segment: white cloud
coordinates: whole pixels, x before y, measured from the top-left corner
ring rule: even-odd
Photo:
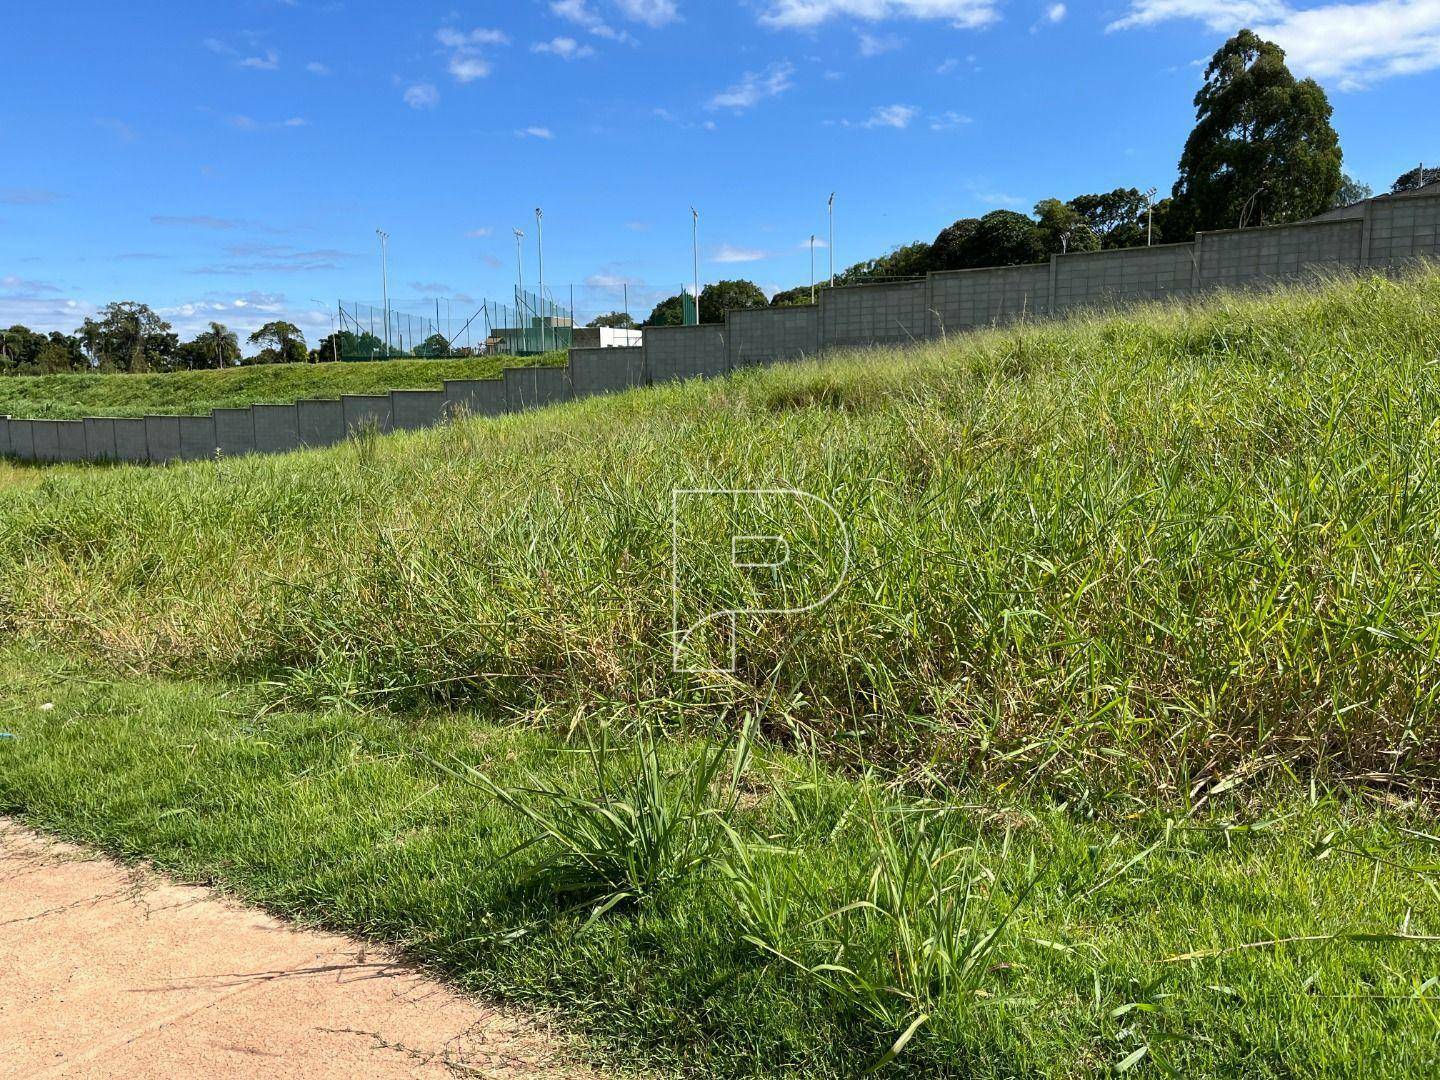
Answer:
[[[568,61],[590,57],[595,55],[595,50],[592,46],[579,44],[574,38],[565,36],[558,36],[547,42],[539,42],[534,44],[531,51],[535,53],[550,54]]]
[[[327,76],[331,74],[331,70],[329,66],[323,63],[317,61],[313,61],[306,64],[306,70],[312,74],[323,76]]]
[[[858,35],[858,47],[859,55],[865,58],[870,58],[901,49],[905,43],[903,39],[896,35],[875,35],[861,31]]]
[[[615,0],[616,5],[626,18],[653,27],[659,27],[679,20],[677,5],[673,0]]]
[[[469,238],[477,238],[475,239],[490,237],[493,233],[493,227],[480,227],[467,231],[465,235]]]
[[[708,261],[721,264],[737,264],[761,261],[769,257],[767,252],[755,249],[740,248],[727,243],[720,245],[709,254]]]
[[[595,36],[608,40],[632,44],[636,41],[628,32],[616,30],[597,12],[589,6],[588,0],[552,0],[550,7],[552,14],[575,24]]]
[[[999,21],[998,0],[771,0],[769,9],[759,17],[763,25],[780,28],[813,28],[835,18],[851,18],[874,22],[895,18],[906,18],[920,20],[948,20],[958,28],[967,29],[983,28]]]
[[[294,117],[278,121],[262,121],[243,114],[230,117],[228,123],[239,130],[251,132],[289,128],[300,128],[308,125],[308,121],[299,117]]]
[[[906,129],[921,111],[917,107],[903,104],[895,104],[876,108],[862,126],[870,129],[883,128]]]
[[[436,33],[436,40],[450,53],[446,71],[459,83],[466,84],[489,76],[493,69],[490,61],[483,56],[481,50],[485,47],[499,47],[509,45],[511,40],[503,31],[496,29],[480,28],[464,31],[449,27],[444,27]]]
[[[753,107],[763,100],[780,95],[793,86],[794,65],[787,63],[772,64],[764,73],[746,72],[737,83],[712,97],[708,104],[711,109],[729,108],[741,110]]]
[[[440,95],[436,87],[430,83],[419,83],[410,86],[404,91],[403,98],[404,102],[413,109],[419,110],[435,108],[439,104]]]
[[[947,111],[931,118],[930,127],[932,131],[940,132],[954,130],[968,125],[972,122],[971,118],[954,111]]]
[[[245,57],[239,61],[239,67],[257,70],[276,70],[279,66],[279,54],[273,49],[267,49],[262,55]]]
[[[1300,10],[1281,0],[1133,0],[1128,14],[1109,25],[1109,30],[1124,30],[1176,20],[1199,21],[1216,33],[1228,33],[1247,25],[1263,38],[1275,41],[1286,50],[1288,63],[1297,73],[1335,82],[1340,90],[1358,90],[1386,78],[1440,69],[1440,0],[1364,0],[1352,3],[1331,3]]]
[[[553,140],[555,136],[549,128],[541,126],[530,126],[516,132],[517,137],[522,138],[534,138],[544,140]]]
[[[451,57],[447,67],[448,72],[458,83],[465,84],[490,76],[492,69],[491,63],[480,57],[461,55],[457,54]]]
[[[469,31],[462,31],[447,27],[437,32],[436,38],[444,47],[452,49],[471,49],[483,46],[502,46],[510,44],[510,39],[503,31],[496,29],[477,28]]]
[[[1054,26],[1063,22],[1069,13],[1066,3],[1050,3],[1045,9],[1041,17],[1031,28],[1031,32],[1035,33],[1047,26]]]

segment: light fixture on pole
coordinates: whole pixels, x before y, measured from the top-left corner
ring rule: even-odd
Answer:
[[[811,303],[814,304],[816,300],[815,261],[816,234],[812,234],[810,238],[810,283]]]
[[[518,228],[513,228],[513,232],[516,239],[517,263],[516,312],[518,324],[523,317],[525,306],[523,284],[523,244],[524,232]],[[524,327],[523,324],[517,326],[517,330],[523,333]]]
[[[1152,187],[1145,192],[1145,196],[1147,203],[1147,246],[1153,246],[1153,220],[1154,198],[1158,191],[1156,187]]]
[[[828,201],[829,215],[829,241],[830,287],[833,288],[835,283],[834,254],[834,209],[836,194],[832,192]]]
[[[692,246],[693,256],[694,290],[693,297],[695,309],[695,320],[697,326],[700,322],[700,296],[698,242],[698,223],[699,217],[698,210],[691,206],[692,218]]]
[[[537,304],[539,308],[540,326],[540,344],[542,353],[546,348],[545,303],[543,249],[543,210],[537,207],[535,213],[537,229],[538,270],[539,278]]]
[[[380,242],[382,259],[382,302],[384,314],[385,332],[385,354],[388,359],[390,352],[390,313],[388,303],[388,233],[378,228],[375,232]]]

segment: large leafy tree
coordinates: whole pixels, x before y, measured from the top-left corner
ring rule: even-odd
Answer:
[[[747,280],[725,280],[705,285],[701,292],[699,306],[700,323],[723,323],[727,311],[767,307],[769,302],[764,292],[755,284]]]
[[[425,339],[414,351],[416,356],[427,358],[442,358],[451,355],[451,343],[444,335],[437,332]]]
[[[778,307],[807,306],[818,300],[819,286],[813,287],[809,285],[803,285],[778,292],[770,299],[770,306]]]
[[[179,343],[169,324],[145,304],[127,301],[111,303],[100,311],[97,318],[85,318],[78,335],[82,346],[94,366],[101,371],[139,373],[170,370],[173,366]]]
[[[1345,207],[1372,198],[1374,193],[1370,185],[1357,181],[1348,174],[1343,174],[1341,184],[1333,200],[1333,208]]]
[[[1094,251],[1102,247],[1102,237],[1073,205],[1054,198],[1043,200],[1035,206],[1035,215],[1045,254]]]
[[[258,364],[303,363],[307,361],[309,353],[303,334],[295,324],[278,320],[266,324],[251,334],[248,340],[250,344],[261,346],[261,352],[251,361]]]
[[[1392,186],[1391,191],[1397,194],[1415,190],[1432,183],[1440,182],[1440,167],[1430,168],[1422,166],[1417,166],[1398,177]]]
[[[197,335],[192,341],[182,344],[177,351],[175,364],[177,368],[193,370],[227,368],[241,364],[241,353],[236,334],[219,322],[211,322],[207,330]]]
[[[684,324],[684,297],[680,295],[675,295],[659,302],[645,321],[643,325],[649,327],[679,326]]]
[[[1085,194],[1070,199],[1067,204],[1079,215],[1099,239],[1103,249],[1143,246],[1150,240],[1149,225],[1149,206],[1145,194],[1135,188],[1119,188],[1109,192]],[[1161,239],[1158,227],[1155,231],[1155,241]]]
[[[965,263],[966,252],[965,243],[980,225],[979,218],[963,218],[942,229],[931,245],[929,260],[930,269],[937,271],[957,270],[970,268]]]
[[[911,278],[922,276],[931,269],[931,245],[923,241],[899,246],[882,256],[853,265],[837,275],[836,280],[839,285],[852,285],[886,280]]]
[[[1196,97],[1197,123],[1185,146],[1174,191],[1176,224],[1191,231],[1283,223],[1313,216],[1331,207],[1342,181],[1342,151],[1330,120],[1333,110],[1323,89],[1313,79],[1297,80],[1286,66],[1284,50],[1247,29],[1239,32],[1217,51],[1206,69],[1205,82]]]
[[[984,215],[960,245],[960,255],[964,268],[1031,264],[1043,261],[1046,256],[1044,237],[1037,223],[1025,215],[1010,210],[997,210]]]
[[[0,329],[0,374],[25,375],[51,374],[87,370],[89,366],[77,340],[71,336],[53,330],[48,336],[18,324],[7,329]]]
[[[599,316],[591,321],[587,326],[591,328],[636,329],[636,324],[630,314],[623,312],[611,312]]]

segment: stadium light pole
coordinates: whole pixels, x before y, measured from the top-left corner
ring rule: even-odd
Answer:
[[[811,292],[811,303],[814,304],[816,300],[815,259],[816,235],[812,234],[810,238],[810,264]]]
[[[378,228],[376,233],[380,243],[382,263],[382,301],[385,324],[385,354],[388,359],[390,352],[390,315],[388,303],[388,233]]]
[[[1147,246],[1153,246],[1153,220],[1154,198],[1158,191],[1156,187],[1152,187],[1146,191],[1145,195],[1147,203]]]
[[[834,209],[836,194],[832,192],[828,201],[829,217],[829,264],[830,268],[829,281],[830,287],[833,288],[835,283],[834,258]]]
[[[698,210],[691,206],[692,218],[692,249],[693,255],[694,293],[693,293],[696,317],[696,325],[700,324],[700,311],[699,307],[700,297],[698,243],[698,223],[699,217]]]
[[[524,312],[523,267],[523,244],[524,232],[518,228],[514,228],[513,231],[516,239],[517,259],[517,282],[516,301],[517,309],[516,314],[518,323]],[[525,328],[523,324],[516,327],[523,334]]]
[[[541,352],[545,352],[546,342],[544,280],[543,245],[543,210],[537,206],[535,213],[537,228],[538,269],[539,278],[537,302],[539,306]]]

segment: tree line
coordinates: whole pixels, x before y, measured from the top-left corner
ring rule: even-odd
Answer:
[[[1333,111],[1323,88],[1313,79],[1297,80],[1287,67],[1282,48],[1245,29],[1224,44],[1209,62],[1202,87],[1195,97],[1196,125],[1185,145],[1171,194],[1157,202],[1135,187],[1039,201],[1030,215],[1004,209],[955,221],[943,228],[931,242],[917,241],[853,265],[835,276],[836,286],[920,278],[925,273],[1040,263],[1057,254],[1191,241],[1198,231],[1290,223],[1371,197],[1372,190],[1342,172],[1343,155],[1331,119]],[[721,322],[726,310],[811,304],[816,287],[807,284],[780,291],[770,299],[751,281],[722,281],[706,287],[700,297],[700,322]],[[680,325],[683,320],[683,298],[675,295],[659,303],[644,326]],[[1421,166],[1398,177],[1390,190],[1400,194],[1440,180],[1440,169]]]

